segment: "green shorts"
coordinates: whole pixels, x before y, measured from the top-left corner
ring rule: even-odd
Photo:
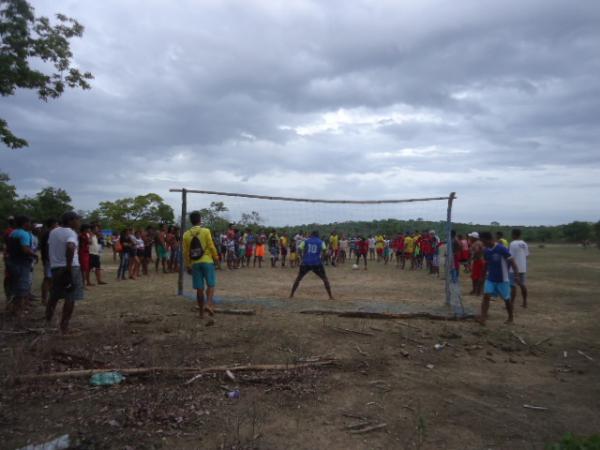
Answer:
[[[214,263],[196,263],[192,265],[192,269],[193,289],[204,289],[205,285],[210,288],[216,286],[216,274],[215,267]]]
[[[160,245],[157,245],[156,248],[157,258],[161,260],[164,259],[168,259],[168,253],[164,246]]]

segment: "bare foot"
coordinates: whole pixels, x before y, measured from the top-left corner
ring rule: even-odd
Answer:
[[[503,323],[508,324],[509,324],[509,325],[514,323],[513,320],[514,319],[508,319]]]
[[[215,312],[214,313],[214,308],[215,307],[206,305],[205,307],[204,305],[204,310],[209,313],[210,316],[214,316]]]
[[[525,303],[523,303],[522,306],[522,308],[527,308],[527,304]]]
[[[485,326],[486,324],[486,319],[485,319],[481,316],[476,316],[474,320],[480,324],[481,326]]]
[[[206,322],[205,326],[208,327],[213,326],[215,323],[216,322],[212,319],[210,319]]]

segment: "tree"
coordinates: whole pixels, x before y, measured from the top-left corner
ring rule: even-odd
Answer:
[[[598,248],[600,249],[600,221],[599,221],[595,223],[593,227],[594,229],[595,240]]]
[[[13,96],[16,89],[20,88],[37,90],[39,98],[44,101],[57,98],[64,92],[65,87],[74,88],[91,89],[88,81],[94,78],[88,71],[83,73],[72,65],[71,59],[73,55],[70,48],[70,38],[83,36],[84,27],[75,20],[60,14],[55,15],[59,24],[53,26],[47,17],[35,17],[34,10],[26,0],[0,0],[0,96]],[[0,117],[0,139],[10,148],[20,148],[28,145],[27,141],[14,135],[5,120]],[[38,67],[40,62],[53,66],[52,73],[47,74],[30,66],[31,61]]]
[[[8,174],[0,172],[0,222],[3,229],[6,225],[6,218],[15,213],[15,207],[18,196],[17,197],[16,187],[10,183],[10,178]]]
[[[223,202],[211,202],[209,208],[204,208],[199,210],[202,220],[202,224],[207,227],[214,231],[224,230],[227,229],[228,224],[228,220],[224,217],[223,218],[223,213],[227,213],[228,209]]]
[[[591,234],[591,226],[587,222],[577,221],[573,222],[563,226],[563,233],[567,240],[574,242],[582,242],[590,238]]]
[[[144,227],[151,224],[164,223],[172,223],[174,219],[174,212],[171,206],[165,204],[163,199],[159,195],[152,193],[144,195],[119,199],[113,202],[108,201],[100,202],[98,209],[90,213],[90,217],[101,220],[102,224],[114,230],[118,230],[129,227]]]
[[[25,213],[33,219],[40,222],[44,221],[49,218],[53,218],[59,220],[64,213],[73,210],[71,203],[71,198],[65,190],[60,188],[47,187],[43,189],[32,198],[26,198],[19,200]]]
[[[252,211],[249,213],[242,213],[240,220],[240,224],[246,227],[258,227],[262,225],[263,221],[262,217],[260,215],[257,211]]]

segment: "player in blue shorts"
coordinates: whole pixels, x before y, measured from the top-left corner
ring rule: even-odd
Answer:
[[[519,282],[519,271],[512,256],[507,248],[499,242],[495,242],[490,232],[481,232],[480,238],[484,246],[484,258],[486,262],[486,267],[487,275],[484,286],[484,295],[481,306],[481,315],[476,319],[484,326],[488,316],[488,312],[491,298],[500,296],[504,301],[508,315],[507,323],[513,323],[513,302],[511,299],[511,292],[509,278],[509,264],[512,268],[517,282]]]
[[[326,247],[324,242],[320,239],[317,231],[313,231],[308,239],[301,243],[298,250],[299,254],[302,255],[302,261],[300,266],[298,275],[293,285],[290,298],[293,298],[295,292],[304,276],[310,271],[314,272],[317,276],[323,280],[329,299],[333,300],[331,289],[322,260],[322,254]]]

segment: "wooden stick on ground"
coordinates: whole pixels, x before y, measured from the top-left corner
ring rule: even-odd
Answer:
[[[88,377],[96,373],[113,372],[119,372],[125,375],[140,375],[159,372],[182,373],[194,372],[200,374],[223,372],[230,370],[231,372],[252,371],[279,371],[294,370],[309,367],[313,367],[324,366],[334,364],[335,360],[325,360],[321,361],[308,362],[293,364],[264,364],[232,366],[216,366],[204,368],[196,367],[165,367],[131,368],[126,368],[78,370],[40,374],[34,374],[19,376],[14,379],[18,381],[70,378],[71,377]]]
[[[552,338],[552,336],[549,337],[544,339],[543,339],[539,341],[532,346],[536,347],[542,345],[542,344],[547,342],[551,340]]]
[[[351,430],[350,433],[353,434],[362,434],[381,429],[387,427],[387,423],[382,423],[370,426],[360,429]]]
[[[548,410],[548,408],[544,407],[531,405],[525,404],[524,403],[523,407],[529,409],[543,411]]]
[[[520,336],[518,335],[513,331],[511,331],[511,334],[521,342],[522,344],[527,346],[528,345],[524,339]]]
[[[237,315],[254,315],[256,314],[255,310],[249,309],[230,309],[220,308],[216,308],[215,307],[214,312],[218,314]]]
[[[453,321],[470,320],[475,318],[475,315],[454,316],[423,312],[415,313],[383,313],[360,311],[313,310],[302,310],[300,314],[327,315],[336,315],[339,317],[358,318],[375,319],[408,319],[417,318],[433,320]]]
[[[368,336],[374,336],[374,334],[372,333],[365,332],[349,329],[333,326],[329,327],[336,331],[344,332],[345,333],[361,335]]]
[[[593,358],[582,351],[581,350],[577,350],[578,354],[582,355],[583,356],[587,359],[591,361],[594,361],[594,358]]]

